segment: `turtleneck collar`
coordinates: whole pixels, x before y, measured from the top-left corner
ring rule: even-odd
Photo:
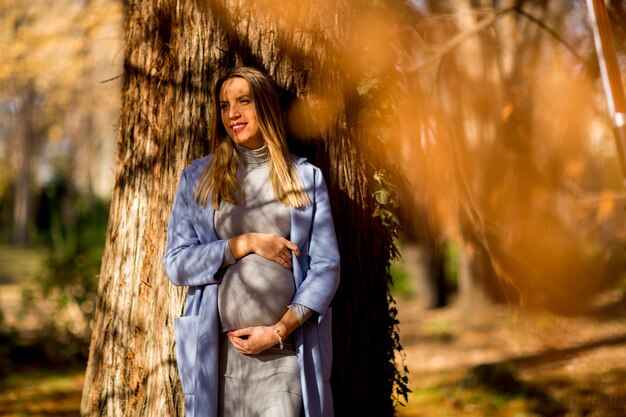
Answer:
[[[241,162],[247,165],[252,164],[263,164],[269,160],[269,153],[268,148],[265,142],[262,147],[255,149],[249,149],[237,144],[235,146],[237,153]]]

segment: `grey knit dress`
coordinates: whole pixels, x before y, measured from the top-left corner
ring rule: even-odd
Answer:
[[[262,325],[273,325],[282,317],[294,296],[295,288],[292,272],[276,263],[254,253],[249,254],[235,262],[227,246],[225,257],[229,264],[226,268],[218,290],[218,306],[221,328],[220,345],[219,394],[218,415],[227,417],[299,417],[302,406],[302,394],[297,360],[291,336],[286,339],[282,351],[277,345],[257,355],[242,355],[232,345],[224,333],[229,330]],[[222,202],[215,214],[215,228],[220,238],[225,239],[251,232],[276,234],[289,239],[291,222],[290,209],[277,200],[269,178],[268,155],[267,146],[252,151],[237,145],[239,164],[237,175],[244,188],[244,200],[240,206]]]

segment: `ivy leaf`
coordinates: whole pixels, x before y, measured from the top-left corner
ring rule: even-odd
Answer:
[[[384,189],[379,189],[373,193],[374,197],[379,204],[385,205],[389,203],[391,198],[390,192],[388,190]]]
[[[361,96],[367,95],[370,91],[371,90],[376,88],[380,84],[379,80],[378,80],[374,78],[369,78],[371,79],[365,79],[360,81],[357,87],[357,93]]]

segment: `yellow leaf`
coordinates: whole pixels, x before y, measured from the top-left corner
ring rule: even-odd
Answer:
[[[615,211],[615,205],[614,192],[610,191],[603,191],[598,206],[596,216],[596,220],[599,222],[605,221],[613,215]]]
[[[514,108],[513,104],[508,104],[502,108],[501,115],[503,121],[507,121],[512,114],[514,110]]]

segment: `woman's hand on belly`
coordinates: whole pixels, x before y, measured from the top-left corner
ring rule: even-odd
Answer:
[[[280,341],[273,326],[255,326],[227,332],[227,335],[230,341],[237,351],[243,354],[258,354],[275,345]]]
[[[292,265],[292,261],[291,250],[298,256],[300,255],[299,248],[292,242],[278,235],[258,233],[247,233],[232,238],[228,240],[233,257],[237,260],[248,254],[253,252],[267,259],[275,262],[287,269],[291,269]]]

